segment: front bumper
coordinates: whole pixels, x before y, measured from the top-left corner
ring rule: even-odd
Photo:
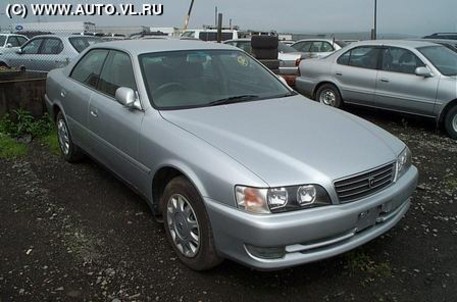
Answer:
[[[253,215],[234,208],[229,207],[209,199],[205,200],[213,231],[216,247],[221,255],[260,270],[274,270],[302,264],[334,256],[343,253],[359,246],[381,235],[396,225],[407,211],[410,205],[410,198],[417,184],[418,170],[413,166],[395,183],[386,189],[364,199],[349,203],[278,214],[264,215]],[[284,257],[273,259],[268,259],[256,256],[248,251],[246,245],[262,248],[283,248],[285,252]]]

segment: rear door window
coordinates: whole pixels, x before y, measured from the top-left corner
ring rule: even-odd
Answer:
[[[57,38],[47,38],[49,39],[45,39],[40,51],[41,54],[58,54],[62,52],[63,50],[63,44],[61,40]]]
[[[364,68],[373,69],[378,69],[378,61],[380,50],[380,48],[376,47],[366,46],[368,47],[360,47],[354,48],[340,56],[337,61],[338,64]]]
[[[71,73],[70,77],[78,81],[91,87],[96,87],[98,83],[102,67],[105,61],[108,54],[108,50],[100,49],[94,49],[85,54],[83,58],[78,62]]]

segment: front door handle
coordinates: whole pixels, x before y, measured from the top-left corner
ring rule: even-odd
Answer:
[[[98,117],[98,113],[97,110],[93,109],[91,111],[90,109],[90,114],[94,117]]]
[[[342,76],[343,74],[340,72],[336,72],[337,77],[338,76]]]
[[[385,83],[389,83],[389,80],[384,78],[381,78],[380,81]]]
[[[66,97],[67,93],[63,88],[60,93],[61,97],[64,98]]]

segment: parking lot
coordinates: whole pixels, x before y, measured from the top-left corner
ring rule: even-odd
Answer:
[[[208,272],[195,272],[182,265],[168,243],[162,226],[154,222],[145,202],[98,164],[89,159],[77,164],[70,164],[35,141],[31,143],[27,157],[11,160],[0,160],[0,236],[2,247],[0,251],[0,301],[274,301],[457,301],[457,295],[457,187],[457,144],[435,128],[433,122],[381,111],[347,108],[345,109],[375,123],[402,139],[413,151],[413,160],[420,173],[419,185],[413,197],[412,206],[404,219],[387,234],[354,251],[326,260],[276,272],[258,272],[227,260],[220,266]]]

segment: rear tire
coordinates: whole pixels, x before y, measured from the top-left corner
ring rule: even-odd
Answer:
[[[342,104],[342,100],[341,96],[337,87],[332,84],[325,84],[320,87],[319,88],[316,93],[315,100],[326,105],[338,108],[341,108]]]
[[[218,256],[215,247],[211,225],[202,199],[196,188],[183,176],[178,176],[170,181],[167,185],[161,199],[161,208],[163,216],[165,230],[169,241],[176,253],[179,259],[187,266],[194,270],[199,271],[211,269],[221,263],[223,259]]]
[[[84,156],[81,150],[78,146],[73,143],[69,129],[63,113],[59,111],[56,117],[56,124],[58,140],[59,146],[63,157],[66,161],[71,162],[77,162]]]
[[[457,139],[457,105],[455,105],[446,114],[444,123],[445,129],[448,135],[453,139]]]

